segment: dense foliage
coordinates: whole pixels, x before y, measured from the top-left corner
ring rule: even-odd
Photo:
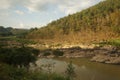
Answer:
[[[53,50],[53,56],[54,54],[57,58],[59,56],[63,56],[64,52],[56,49],[57,50]]]
[[[34,66],[36,59],[37,61],[37,57],[39,53],[39,50],[33,48],[27,47],[18,47],[12,48],[14,47],[10,48],[12,47],[1,46],[0,49],[0,80],[68,80],[70,79],[66,79],[66,77],[59,75],[55,73],[49,73],[45,72],[40,69],[39,71],[39,69],[31,70],[30,65],[31,64],[33,63]]]
[[[26,47],[23,47],[19,48],[0,48],[0,62],[2,62],[13,66],[18,67],[18,66],[23,67],[24,66],[25,67],[29,67],[30,62],[31,63],[34,63],[36,61],[37,57],[38,53],[39,55],[39,50],[38,50],[31,48]]]
[[[12,35],[12,34],[11,30],[10,32],[11,28],[5,28],[2,26],[0,26],[0,36],[8,36]]]
[[[28,71],[24,68],[15,68],[11,66],[4,64],[0,64],[0,80],[70,80],[65,78],[64,77],[54,73],[49,74],[39,71],[35,70],[37,71]]]
[[[53,40],[59,42],[66,42],[64,41],[71,42],[75,42],[96,41],[107,40],[113,38],[119,37],[120,35],[120,0],[106,0],[104,1],[103,1],[98,4],[87,9],[68,16],[57,20],[50,23],[48,25],[37,30],[35,30],[28,35],[27,38],[46,40],[46,39],[49,40],[51,39],[53,42]]]
[[[120,49],[120,39],[113,39],[115,40],[103,41],[105,42],[101,42],[98,44],[102,46],[107,45],[111,45],[116,47],[116,48]]]
[[[5,28],[4,26],[0,26],[0,36],[11,36],[24,37],[25,33],[26,35],[28,31],[27,29],[15,29],[11,27],[9,27]]]
[[[35,49],[30,47],[26,47],[24,44],[27,44],[26,41],[22,40],[19,41],[19,44],[23,44],[24,46],[20,45],[11,45],[11,43],[14,43],[13,38],[9,37],[6,37],[2,38],[4,37],[0,38],[0,80],[70,80],[65,78],[67,77],[54,73],[48,73],[44,71],[40,68],[41,69],[37,68],[35,68],[33,71],[32,67],[36,67],[36,61],[40,52],[38,49]]]

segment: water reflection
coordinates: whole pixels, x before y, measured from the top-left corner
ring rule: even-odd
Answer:
[[[49,59],[43,58],[41,59],[40,59],[36,62],[38,66],[36,67],[41,67],[43,65],[51,64],[53,65],[52,70],[52,72],[56,72],[59,73],[64,74],[66,69],[69,62],[71,61],[73,62],[73,66],[75,67],[76,76],[77,74],[76,80],[120,80],[120,66],[116,65],[112,65],[97,63],[91,62],[87,60],[89,59],[68,59],[64,58],[54,59]]]

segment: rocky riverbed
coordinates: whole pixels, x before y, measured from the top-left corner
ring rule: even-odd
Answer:
[[[90,59],[90,61],[101,62],[101,63],[116,64],[120,64],[120,49],[115,47],[96,47],[98,48],[87,49],[77,48],[73,48],[65,50],[62,50],[65,52],[64,56],[68,58],[71,57],[89,57]]]
[[[59,56],[61,57],[70,58],[90,58],[90,61],[98,62],[110,64],[120,64],[120,49],[115,47],[109,46],[103,46],[105,47],[101,47],[87,48],[74,47],[70,48],[64,48],[56,49],[63,52],[64,52],[63,56]],[[55,56],[51,54],[52,55],[46,56],[40,55],[40,57],[46,57],[50,58],[55,57]],[[51,48],[50,50],[47,50],[47,52],[52,53],[52,52]]]

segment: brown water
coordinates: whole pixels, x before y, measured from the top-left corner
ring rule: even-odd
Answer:
[[[42,58],[43,59],[39,59],[37,62],[38,66],[44,65],[47,64],[54,64],[52,68],[52,71],[55,72],[59,73],[64,74],[67,67],[67,64],[71,61],[73,62],[73,66],[75,67],[76,76],[76,80],[120,80],[120,65],[113,65],[98,63],[94,62],[90,62],[88,59],[82,58],[69,59],[65,58],[54,59],[50,59]]]

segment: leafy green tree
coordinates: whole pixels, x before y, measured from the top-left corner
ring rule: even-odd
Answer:
[[[17,66],[22,67],[29,67],[30,63],[33,63],[34,64],[37,59],[37,57],[39,53],[39,51],[35,49],[27,47],[23,47],[21,48],[4,48],[0,49],[0,61],[6,63],[10,65],[12,65],[16,67],[19,67]]]

